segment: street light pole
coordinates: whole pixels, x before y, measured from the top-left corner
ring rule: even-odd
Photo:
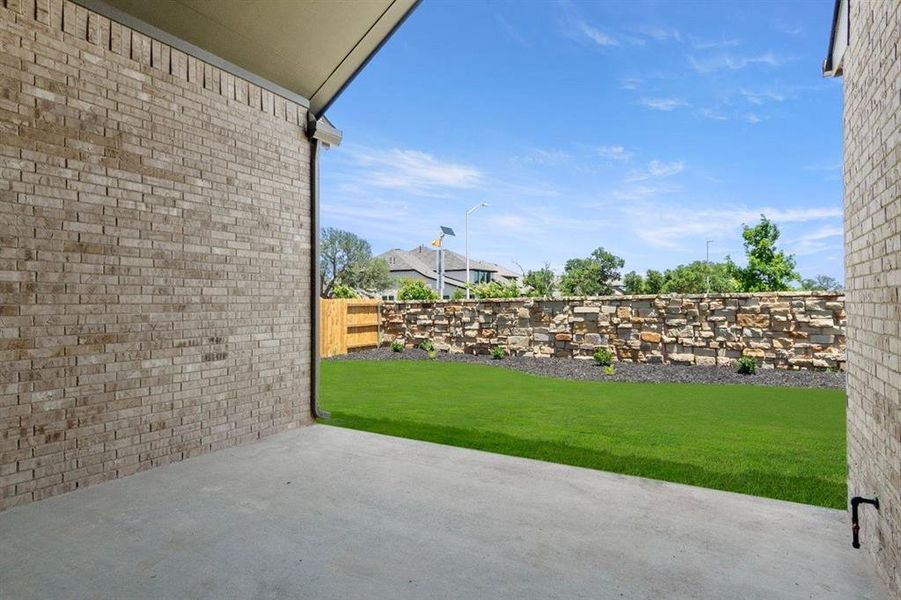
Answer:
[[[470,299],[470,266],[469,243],[469,215],[482,207],[488,207],[487,203],[483,202],[468,209],[465,216],[465,247],[466,269],[466,300]]]
[[[709,253],[710,245],[713,241],[708,239],[706,242],[706,293],[708,296],[710,292],[710,266]]]

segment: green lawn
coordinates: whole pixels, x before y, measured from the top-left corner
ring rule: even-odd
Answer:
[[[324,361],[321,368],[321,395],[323,407],[333,413],[327,424],[598,469],[843,509],[846,501],[845,394],[840,390],[779,388],[752,386],[582,382],[547,378],[481,365],[420,361],[367,362],[359,361]]]

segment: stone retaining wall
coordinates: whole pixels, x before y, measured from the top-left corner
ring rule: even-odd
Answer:
[[[741,356],[755,356],[766,366],[781,368],[845,368],[845,322],[844,295],[832,293],[787,292],[754,294],[663,296],[617,296],[593,298],[391,302],[382,303],[383,343],[401,339],[411,348],[427,338],[433,341],[438,349],[452,352],[486,354],[495,346],[504,346],[513,355],[547,357],[588,358],[601,346],[613,350],[621,361],[710,365],[731,365]]]

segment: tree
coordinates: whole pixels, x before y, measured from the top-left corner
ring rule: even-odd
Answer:
[[[819,275],[812,279],[802,279],[801,282],[800,288],[804,290],[825,291],[835,292],[840,291],[844,288],[841,283],[832,277],[825,275]]]
[[[776,242],[780,235],[779,228],[762,214],[760,222],[753,227],[744,225],[743,230],[744,245],[748,263],[746,267],[739,267],[727,259],[734,277],[739,281],[742,291],[748,292],[769,291],[781,291],[790,289],[790,282],[801,278],[795,270],[795,262],[794,257],[776,249]]]
[[[700,294],[708,292],[708,276],[709,278],[709,291],[713,293],[728,293],[738,291],[740,285],[733,275],[730,265],[726,263],[715,263],[709,264],[704,261],[696,261],[686,265],[680,265],[663,273],[652,270],[647,271],[647,276],[643,277],[634,271],[624,275],[624,286],[627,294],[666,294],[671,293],[694,294]]]
[[[439,298],[438,293],[421,280],[408,279],[401,280],[397,296],[397,299],[401,301],[412,300],[436,300]]]
[[[667,270],[664,275],[664,282],[660,291],[664,293],[700,294],[708,292],[708,276],[709,278],[709,291],[713,293],[729,293],[739,291],[741,283],[733,276],[732,267],[727,263],[708,263],[704,261],[695,261],[686,265],[680,265],[671,270]]]
[[[561,283],[561,289],[565,295],[586,296],[608,295],[612,293],[611,283],[620,277],[620,270],[625,264],[624,260],[607,251],[602,247],[598,247],[587,259],[571,259],[566,262]]]
[[[373,258],[370,245],[367,241],[350,232],[333,228],[323,228],[320,245],[320,273],[321,295],[325,297],[332,297],[335,286],[340,284],[350,288],[372,294],[390,286],[390,270],[386,260]]]
[[[534,297],[551,297],[556,287],[556,278],[554,273],[551,269],[549,263],[545,263],[544,268],[537,270],[531,270],[526,273],[523,279],[523,284],[529,288],[528,295]]]
[[[663,288],[666,280],[665,274],[655,270],[648,270],[646,273],[646,277],[644,283],[643,293],[648,294],[658,294],[663,292]]]
[[[624,290],[626,294],[632,295],[645,294],[645,282],[643,277],[635,271],[631,271],[623,277]]]
[[[332,288],[332,292],[331,297],[341,299],[349,299],[358,298],[359,296],[356,291],[352,288],[343,284],[339,283]]]

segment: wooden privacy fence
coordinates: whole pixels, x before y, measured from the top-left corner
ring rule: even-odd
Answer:
[[[320,353],[323,358],[344,354],[354,350],[377,347],[379,343],[380,327],[379,300],[359,299],[320,299]]]

